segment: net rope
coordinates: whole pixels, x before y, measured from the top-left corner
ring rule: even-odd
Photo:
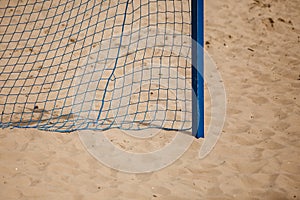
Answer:
[[[61,0],[56,1],[42,0],[3,0],[0,5],[0,127],[37,128],[43,130],[66,132],[85,129],[98,130],[105,130],[111,128],[138,130],[148,128],[160,128],[168,130],[191,130],[192,99],[191,78],[191,11],[190,0],[77,0],[73,1]]]

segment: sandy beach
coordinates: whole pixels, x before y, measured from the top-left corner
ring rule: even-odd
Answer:
[[[107,200],[124,199],[194,200],[295,200],[300,199],[300,58],[300,0],[285,1],[257,0],[250,1],[229,0],[205,1],[205,48],[216,64],[224,82],[227,99],[227,113],[221,137],[212,152],[205,158],[201,160],[197,156],[204,139],[195,139],[189,149],[173,164],[156,172],[137,174],[124,173],[105,166],[89,154],[81,142],[77,132],[61,133],[28,129],[7,128],[0,131],[0,199],[72,199],[76,200],[87,199]],[[131,139],[118,129],[111,129],[103,133],[120,148],[135,152],[148,152],[164,146],[176,133],[166,131],[149,140]],[[208,102],[205,110],[209,110]]]

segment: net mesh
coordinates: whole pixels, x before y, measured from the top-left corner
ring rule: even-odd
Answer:
[[[85,129],[105,130],[113,127],[117,128],[137,130],[154,127],[170,130],[189,130],[191,126],[191,50],[190,31],[191,6],[188,0],[175,1],[167,0],[78,0],[72,1],[62,0],[56,1],[34,0],[3,0],[0,5],[0,114],[1,118],[0,127],[9,127],[34,128],[64,132]]]

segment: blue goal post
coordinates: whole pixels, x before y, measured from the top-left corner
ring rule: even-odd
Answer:
[[[197,138],[204,138],[204,77],[203,79],[204,73],[204,58],[203,54],[204,38],[204,4],[203,0],[192,0],[192,7],[191,11],[192,19],[192,74],[192,88],[194,93],[192,96],[192,131],[193,135]]]

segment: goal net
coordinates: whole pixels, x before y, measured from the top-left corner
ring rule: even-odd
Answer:
[[[66,132],[85,129],[104,130],[111,128],[138,130],[146,128],[160,128],[168,130],[191,130],[192,122],[191,54],[191,6],[189,0],[77,0],[73,1],[61,0],[54,1],[48,0],[3,0],[0,6],[0,127],[37,128],[43,130]]]

